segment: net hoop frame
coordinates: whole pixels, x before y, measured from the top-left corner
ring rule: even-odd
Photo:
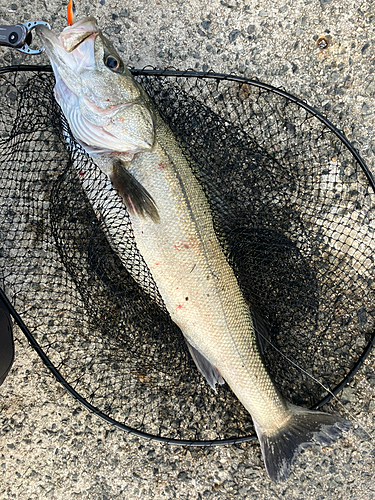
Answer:
[[[183,440],[163,437],[143,432],[128,426],[110,417],[91,404],[84,398],[70,385],[53,364],[34,337],[1,288],[0,289],[0,298],[8,308],[15,322],[26,337],[29,343],[39,356],[45,365],[52,373],[60,384],[77,400],[90,411],[108,423],[122,430],[142,438],[167,444],[190,446],[232,445],[257,440],[257,435],[252,435],[228,439],[208,440]],[[333,124],[318,111],[304,101],[281,89],[259,81],[231,74],[226,74],[211,72],[199,72],[192,70],[183,71],[174,69],[159,70],[147,67],[142,69],[129,68],[133,76],[176,77],[222,80],[251,85],[276,94],[296,104],[304,109],[328,128],[348,149],[363,171],[372,189],[375,194],[375,179],[362,158],[349,141]],[[349,372],[333,390],[309,409],[315,410],[330,402],[353,378],[369,355],[375,343],[375,329],[370,339],[352,368]],[[9,73],[26,72],[30,71],[37,72],[53,73],[52,67],[48,65],[14,65],[10,66],[0,67],[0,76]]]

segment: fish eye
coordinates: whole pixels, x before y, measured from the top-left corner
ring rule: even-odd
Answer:
[[[122,71],[122,67],[121,60],[120,60],[116,57],[112,55],[108,55],[104,60],[104,64],[112,71],[116,72],[120,72]]]

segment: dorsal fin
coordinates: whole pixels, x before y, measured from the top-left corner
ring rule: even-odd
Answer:
[[[254,329],[258,342],[259,347],[262,355],[265,352],[269,344],[270,337],[268,327],[265,321],[257,309],[250,305],[250,310],[253,322]]]

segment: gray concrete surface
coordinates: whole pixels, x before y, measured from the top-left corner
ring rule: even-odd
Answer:
[[[287,482],[273,485],[266,476],[257,444],[197,449],[167,446],[143,440],[114,429],[86,411],[59,386],[27,344],[22,334],[17,333],[16,360],[12,372],[0,390],[0,499],[90,499],[99,500],[152,498],[209,499],[374,499],[375,421],[375,353],[370,356],[347,390],[332,407],[344,416],[349,412],[354,428],[345,438],[330,448],[308,450],[300,456]],[[352,141],[371,169],[375,172],[375,3],[371,1],[357,2],[350,0],[288,0],[284,2],[219,0],[203,1],[131,0],[125,3],[103,0],[94,5],[76,0],[78,15],[92,13],[132,67],[146,66],[206,69],[255,77],[267,83],[282,87],[320,109]],[[7,24],[41,18],[49,22],[57,32],[65,23],[66,2],[32,0],[8,2],[2,0],[0,7],[0,24]],[[0,65],[46,61],[41,57],[31,59],[16,52],[0,50]],[[316,42],[323,35],[329,46],[321,50]]]

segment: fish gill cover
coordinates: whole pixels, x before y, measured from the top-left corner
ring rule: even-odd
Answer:
[[[138,78],[180,141],[209,200],[213,212],[215,227],[228,259],[236,273],[243,294],[267,326],[271,347],[264,349],[265,362],[281,392],[293,403],[313,407],[324,395],[324,389],[283,357],[287,356],[331,389],[350,371],[375,331],[375,316],[375,194],[371,179],[344,142],[310,111],[288,97],[251,82],[239,82],[222,79],[159,75],[138,72]],[[130,220],[117,228],[125,241],[123,251],[138,277],[135,282],[109,245],[99,213],[93,210],[78,177],[88,173],[96,186],[107,178],[72,138],[68,147],[62,130],[70,132],[53,97],[54,78],[48,71],[4,73],[0,82],[0,167],[3,175],[0,190],[0,285],[49,359],[79,396],[107,417],[138,432],[164,438],[202,442],[245,437],[253,433],[251,417],[225,384],[214,393],[195,367],[178,327],[171,321],[155,283],[134,242]]]

